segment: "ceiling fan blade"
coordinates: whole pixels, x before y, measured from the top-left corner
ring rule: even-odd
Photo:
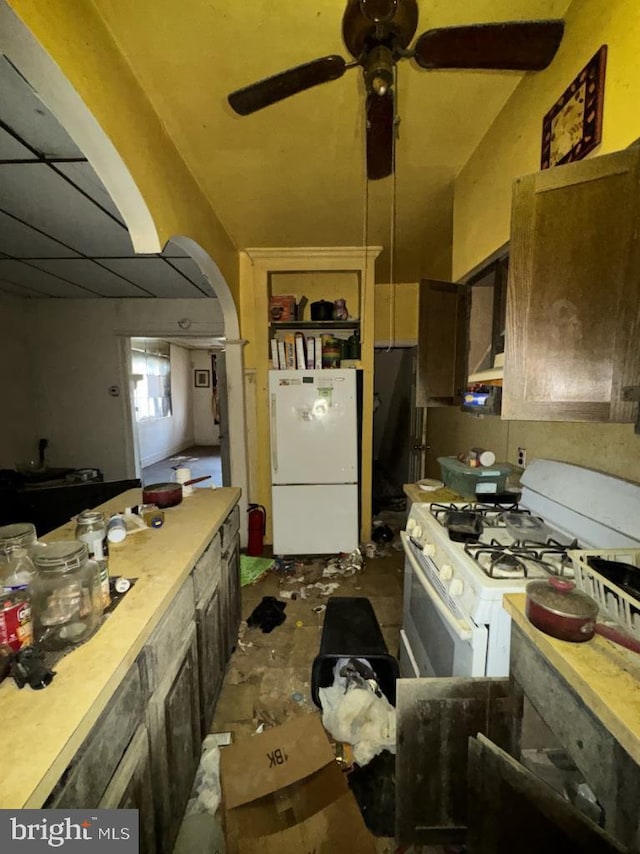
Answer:
[[[228,101],[233,110],[240,115],[247,115],[300,92],[325,82],[340,78],[345,72],[347,65],[344,59],[337,55],[330,55],[296,67],[249,85],[228,95]]]
[[[447,68],[536,71],[546,68],[553,59],[563,36],[564,24],[563,20],[545,20],[541,21],[513,22],[462,26],[430,30],[420,36],[415,45],[415,59],[423,69],[443,69]]]
[[[394,99],[393,90],[389,89],[384,95],[368,94],[366,108],[366,148],[367,176],[369,180],[376,180],[392,175],[394,167]]]

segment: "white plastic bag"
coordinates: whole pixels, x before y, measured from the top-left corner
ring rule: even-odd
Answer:
[[[370,689],[352,687],[345,693],[343,687],[336,685],[326,688],[320,688],[318,692],[323,711],[322,721],[325,728],[336,740],[349,743],[353,746],[355,762],[361,766],[368,764],[374,756],[386,749],[395,754],[396,750],[396,719],[395,710],[384,696],[379,697]]]

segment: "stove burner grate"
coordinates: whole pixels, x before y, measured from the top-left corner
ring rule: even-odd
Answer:
[[[487,576],[499,578],[526,578],[530,576],[527,561],[540,567],[551,575],[571,575],[572,562],[568,555],[568,549],[575,547],[575,543],[569,546],[564,546],[552,539],[543,544],[525,541],[518,541],[508,545],[501,544],[493,538],[489,543],[470,542],[465,544],[465,552],[471,557]]]
[[[468,503],[464,504],[446,504],[432,503],[429,507],[431,513],[442,526],[447,527],[448,514],[457,513],[473,514],[481,519],[485,527],[505,527],[500,515],[506,512],[525,514],[530,515],[530,511],[519,507],[517,502],[498,504]]]

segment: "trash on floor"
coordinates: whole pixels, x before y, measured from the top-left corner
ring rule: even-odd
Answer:
[[[190,854],[194,851],[224,851],[224,833],[220,819],[216,814],[221,799],[220,778],[220,741],[229,743],[228,739],[219,736],[229,736],[229,733],[207,735],[203,742],[200,762],[196,775],[191,795],[174,849],[174,854]]]
[[[365,825],[354,797],[341,770],[336,762],[333,749],[316,715],[306,715],[224,748],[221,759],[221,774],[227,830],[227,851],[231,854],[249,854],[259,849],[266,854],[285,854],[316,849],[357,854],[375,854],[375,842]]]
[[[340,585],[338,581],[323,581],[322,578],[335,577],[343,572],[338,570],[328,573],[327,568],[317,561],[309,564],[298,564],[295,573],[284,578],[281,582],[280,589],[278,594],[281,599],[294,600],[300,599],[305,600],[330,596]],[[338,561],[342,558],[336,558],[328,563],[331,564],[333,560]],[[346,574],[353,574],[351,571]]]
[[[396,719],[395,710],[380,690],[375,673],[366,659],[346,658],[337,660],[334,670],[334,685],[318,689],[323,713],[323,725],[335,739],[353,745],[355,762],[362,767],[384,750],[396,753]]]
[[[286,617],[284,610],[286,607],[286,603],[278,601],[275,597],[269,596],[265,596],[252,612],[247,621],[247,625],[252,628],[257,627],[261,628],[264,633],[270,633],[272,630],[285,621]]]
[[[329,578],[338,576],[349,577],[362,570],[363,566],[363,560],[362,553],[358,547],[351,552],[342,554],[335,558],[331,558],[323,572],[323,576]]]
[[[270,558],[254,557],[242,554],[240,557],[240,582],[242,587],[248,586],[257,582],[274,566],[274,560]]]

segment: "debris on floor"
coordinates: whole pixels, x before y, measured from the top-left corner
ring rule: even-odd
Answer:
[[[216,815],[221,799],[220,776],[220,750],[218,733],[206,736],[203,742],[200,763],[198,767],[192,791],[174,849],[174,854],[190,854],[194,851],[224,852],[225,848],[224,833],[220,818]]]
[[[342,579],[348,578],[363,570],[364,564],[361,549],[356,549],[351,552],[332,557],[323,562],[316,560],[308,563],[291,561],[286,563],[277,560],[274,565],[274,570],[282,575],[278,596],[282,599],[289,600],[326,598],[332,595],[340,586]]]
[[[260,580],[274,565],[274,560],[270,558],[254,557],[243,554],[240,557],[240,583],[242,587],[254,584]]]
[[[350,577],[363,569],[363,560],[361,550],[358,548],[347,554],[342,554],[335,558],[331,558],[323,572],[323,577],[329,578],[338,576],[345,577]]]
[[[275,628],[284,622],[286,618],[284,611],[286,607],[286,603],[278,601],[274,596],[265,596],[255,608],[247,620],[247,624],[250,628],[255,627],[259,627],[265,633],[269,633]]]

